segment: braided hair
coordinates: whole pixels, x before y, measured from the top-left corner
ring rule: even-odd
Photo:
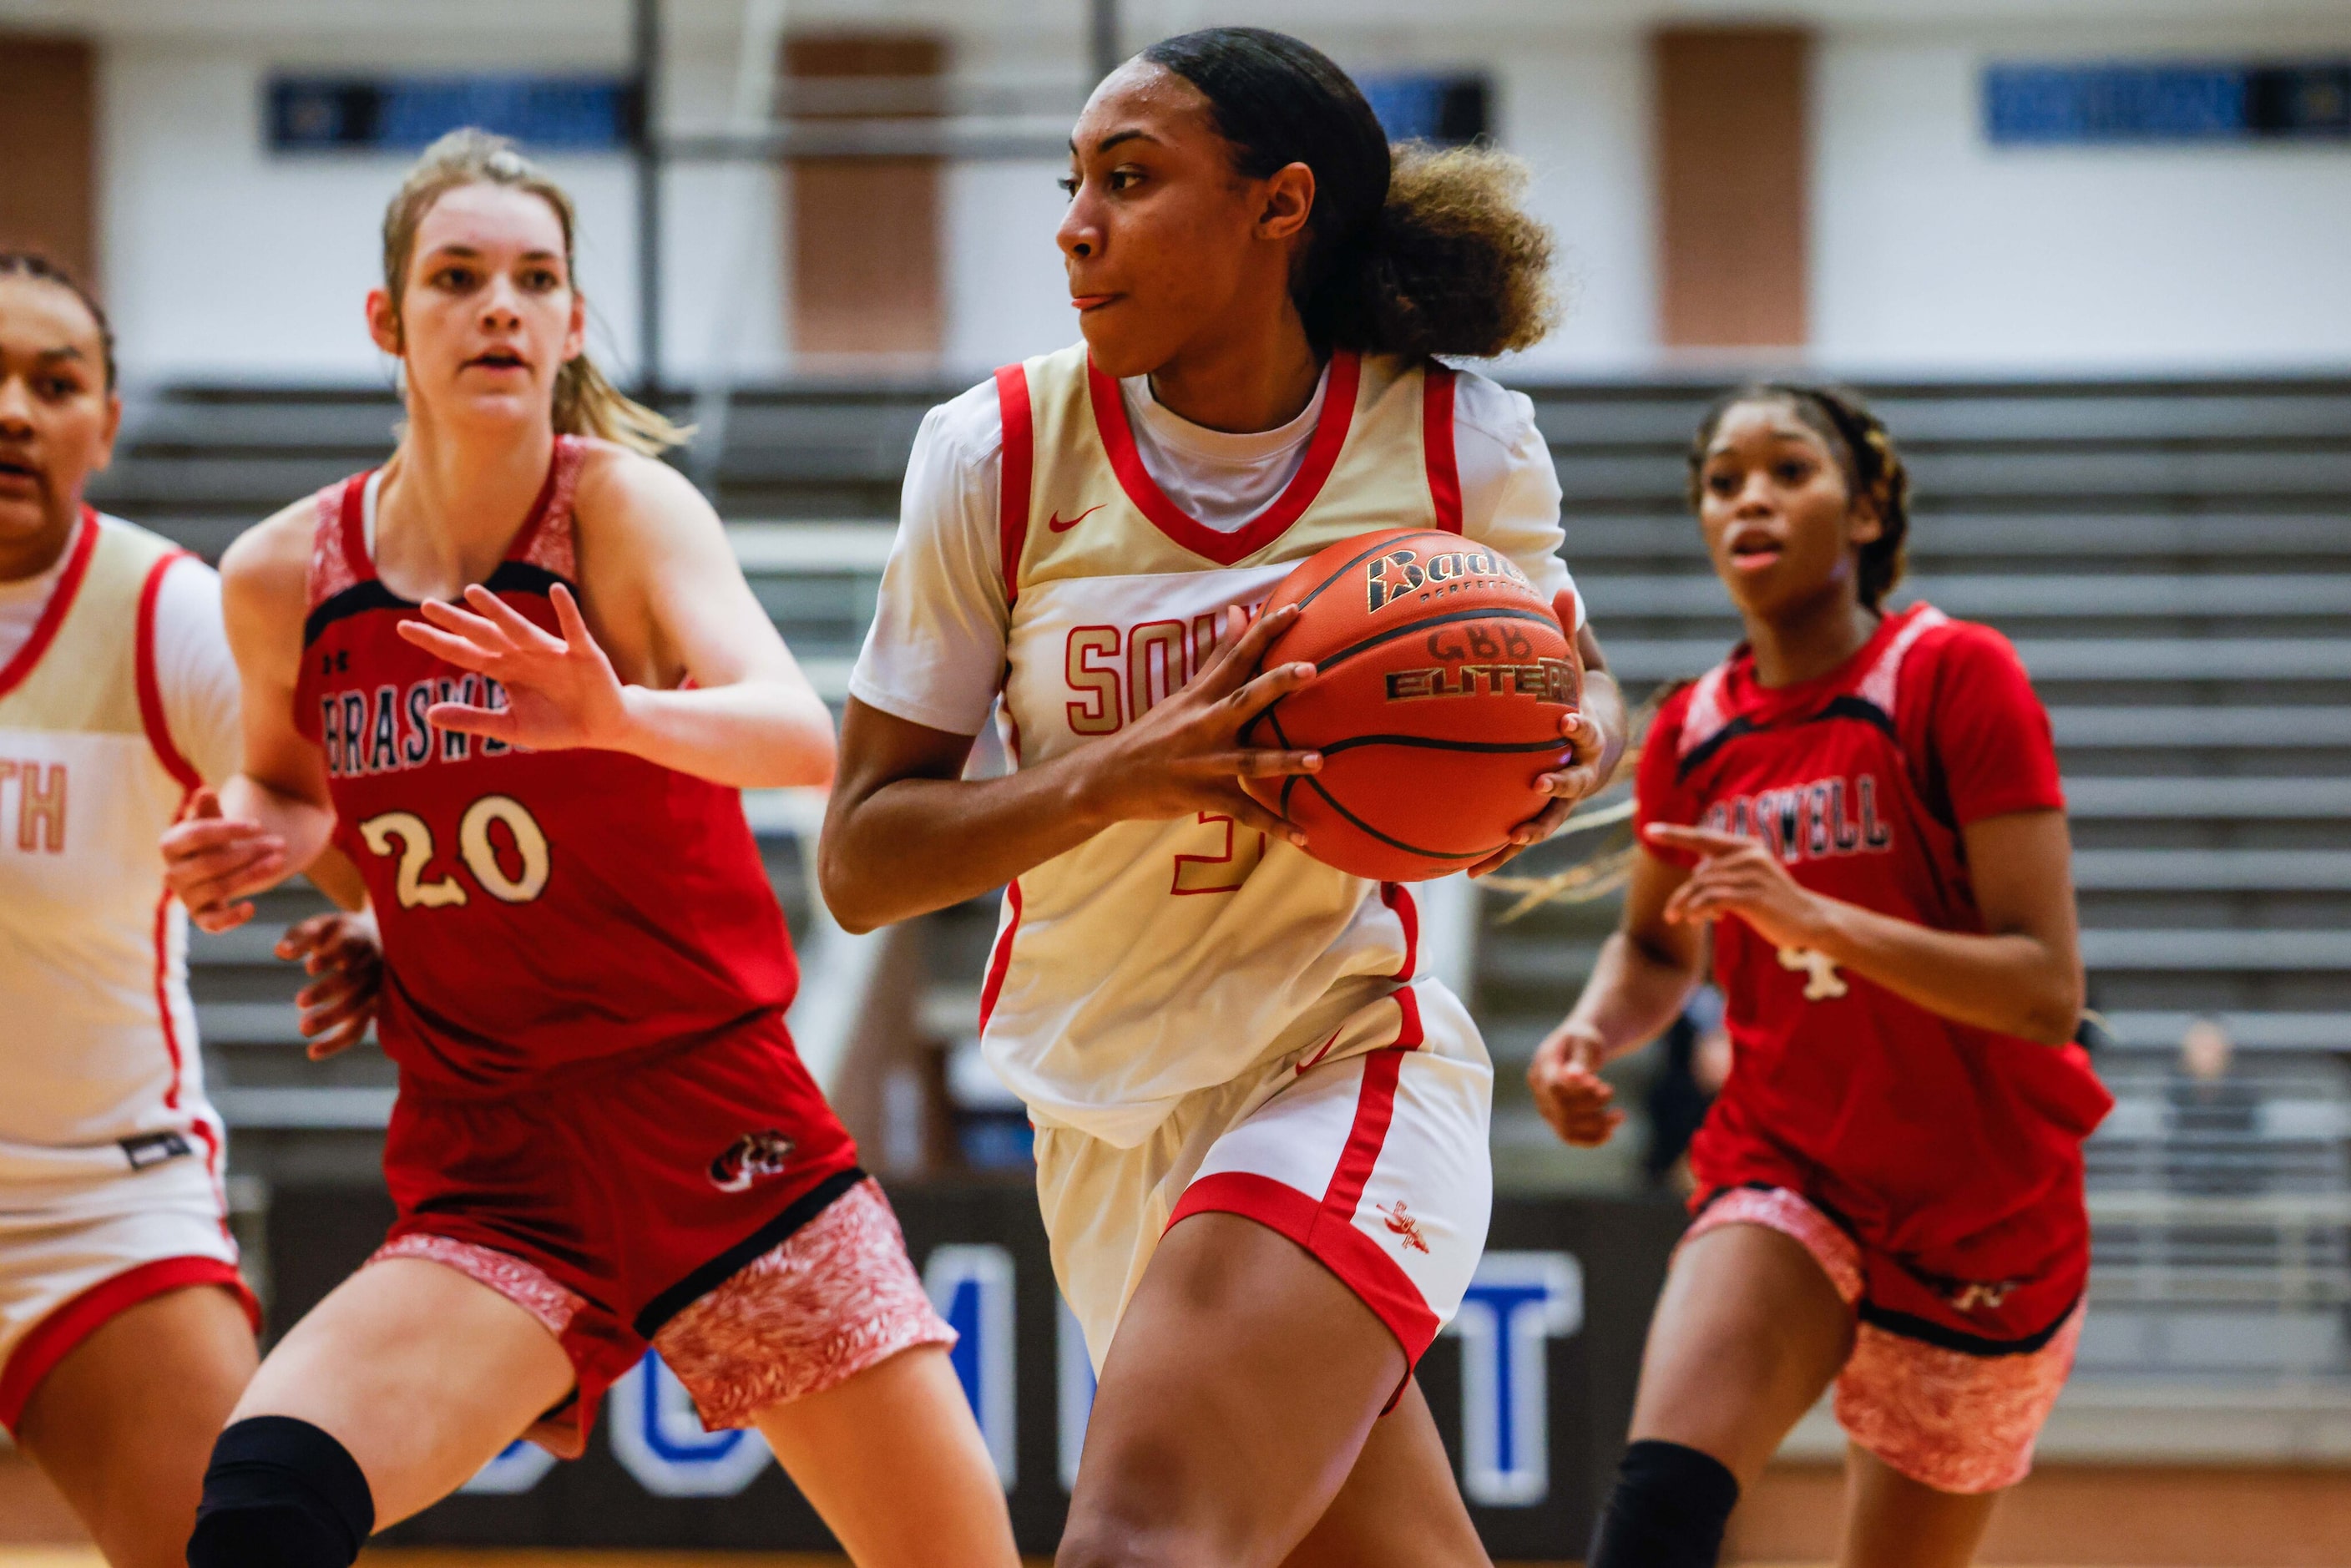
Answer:
[[[1866,609],[1878,611],[1885,596],[1899,584],[1905,570],[1911,482],[1909,473],[1884,424],[1857,393],[1844,389],[1757,382],[1740,387],[1714,402],[1700,423],[1688,455],[1688,493],[1693,507],[1698,504],[1707,452],[1724,417],[1733,407],[1752,402],[1781,403],[1822,438],[1841,466],[1851,498],[1871,503],[1881,523],[1880,536],[1860,547],[1857,580],[1858,601]]]
[[[65,288],[77,298],[91,317],[99,334],[106,392],[113,392],[117,382],[115,341],[110,320],[93,295],[65,268],[41,253],[21,250],[0,250],[0,277],[21,277],[47,282]]]

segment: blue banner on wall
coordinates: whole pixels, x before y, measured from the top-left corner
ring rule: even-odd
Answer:
[[[527,75],[373,78],[279,75],[268,83],[266,120],[269,147],[277,152],[420,150],[451,130],[472,125],[512,138],[537,151],[601,152],[621,150],[631,142],[636,121],[636,90],[626,78]]]
[[[1391,141],[1421,141],[1447,146],[1468,144],[1490,132],[1490,89],[1485,78],[1473,75],[1441,76],[1416,74],[1362,77],[1358,84]]]
[[[2351,140],[2351,60],[2281,64],[2223,62],[1996,63],[1983,76],[1983,109],[1987,137],[1995,145],[2078,145],[2279,140]]]

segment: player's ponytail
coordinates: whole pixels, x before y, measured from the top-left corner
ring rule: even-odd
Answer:
[[[1860,547],[1856,585],[1859,602],[1875,612],[1905,573],[1911,483],[1909,473],[1886,426],[1857,392],[1843,389],[1761,382],[1742,386],[1717,400],[1701,421],[1688,455],[1690,501],[1696,507],[1707,452],[1724,417],[1736,406],[1754,402],[1777,402],[1788,408],[1825,443],[1843,470],[1850,497],[1872,504],[1881,522],[1880,537]]]
[[[427,148],[387,207],[381,230],[384,286],[397,322],[418,228],[435,202],[448,191],[484,183],[523,191],[546,202],[556,214],[563,234],[567,276],[573,269],[576,210],[568,193],[527,159],[506,139],[472,127],[450,131]],[[684,443],[692,432],[620,392],[584,352],[559,367],[553,392],[553,426],[559,433],[601,438],[653,456]]]
[[[1553,243],[1550,231],[1520,206],[1528,174],[1520,161],[1489,148],[1435,149],[1410,143],[1393,148],[1360,89],[1333,62],[1306,43],[1266,28],[1218,26],[1153,44],[1141,57],[1190,81],[1209,101],[1217,131],[1232,145],[1238,172],[1260,179],[1292,162],[1305,163],[1316,177],[1315,204],[1290,287],[1310,336],[1320,346],[1421,357],[1442,353],[1482,358],[1531,346],[1548,333],[1559,312],[1550,277]]]

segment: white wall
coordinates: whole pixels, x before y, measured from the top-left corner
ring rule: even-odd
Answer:
[[[2300,19],[2243,6],[2226,22],[2055,27],[2009,16],[1979,21],[1835,6],[1823,16],[1814,107],[1813,356],[1826,365],[1928,371],[2292,367],[2351,363],[2351,147],[1991,150],[1980,127],[1980,69],[1989,58],[2102,57],[2121,51],[2188,57],[2351,53],[2351,8]],[[271,157],[262,145],[262,89],[271,68],[620,68],[618,33],[510,29],[488,38],[444,27],[389,33],[360,0],[345,0],[332,31],[152,26],[111,32],[103,50],[101,148],[107,285],[132,377],[368,380],[386,374],[361,330],[360,300],[374,277],[377,223],[406,162],[399,156]],[[1392,4],[1354,8],[1329,0],[1308,30],[1355,70],[1470,68],[1492,72],[1501,141],[1533,166],[1532,206],[1559,233],[1570,310],[1562,330],[1524,360],[1527,373],[1610,373],[1659,363],[1655,340],[1646,0],[1538,11],[1504,26],[1500,0],[1462,0],[1457,20],[1407,22]],[[689,380],[717,365],[747,379],[789,371],[782,179],[760,168],[675,168],[667,185],[666,368]],[[955,166],[946,182],[947,369],[958,376],[1072,339],[1052,236],[1061,206],[1052,162]],[[580,276],[596,312],[599,354],[626,372],[636,353],[633,188],[626,161],[607,155],[549,160],[581,204]],[[739,5],[692,0],[695,25],[676,31],[667,87],[674,119],[704,129],[724,123],[740,71]],[[1080,82],[1075,35],[1019,33],[1051,19],[1003,0],[973,0],[998,30],[959,41],[959,66],[987,78]],[[1134,0],[1132,32],[1238,19],[1210,0]]]
[[[1812,296],[1816,359],[1862,368],[2071,371],[2340,367],[2351,360],[2351,144],[1993,149],[1982,135],[1980,71],[1989,59],[2113,58],[2117,55],[2212,58],[2351,53],[2351,12],[2332,26],[2238,26],[2222,34],[2183,26],[2130,30],[2126,50],[2114,39],[1980,30],[1919,37],[1864,30],[1830,32],[1818,58]]]
[[[500,60],[387,49],[383,40],[314,39],[265,52],[246,39],[138,37],[112,41],[102,54],[100,132],[106,293],[119,329],[126,374],[135,380],[275,378],[348,382],[389,374],[364,333],[362,298],[378,277],[381,214],[411,162],[406,154],[271,154],[265,146],[263,98],[270,68],[498,68]],[[772,376],[785,370],[779,182],[765,168],[700,166],[674,168],[665,189],[665,359],[673,373],[694,374],[718,354],[740,375]],[[576,198],[578,277],[591,303],[591,352],[621,371],[632,367],[636,351],[635,183],[621,155],[547,156],[543,164]],[[686,101],[726,105],[733,63],[715,50],[679,58],[670,76],[673,92]],[[551,62],[540,48],[527,62],[611,68],[609,59]]]

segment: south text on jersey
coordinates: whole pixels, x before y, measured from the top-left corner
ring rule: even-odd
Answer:
[[[68,772],[66,764],[0,758],[0,841],[23,852],[61,853],[65,851],[68,800]],[[13,816],[14,833],[6,831]]]

